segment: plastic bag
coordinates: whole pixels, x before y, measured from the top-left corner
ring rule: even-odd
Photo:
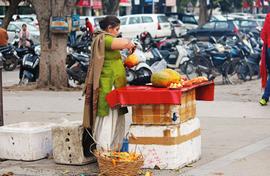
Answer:
[[[151,68],[153,73],[161,71],[167,68],[167,63],[163,58],[161,61],[157,61],[151,65]]]

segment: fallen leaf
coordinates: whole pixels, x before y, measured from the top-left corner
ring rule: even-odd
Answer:
[[[185,166],[187,167],[193,167],[193,165],[189,164],[187,165]]]

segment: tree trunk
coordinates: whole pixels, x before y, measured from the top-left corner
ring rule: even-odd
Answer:
[[[213,1],[210,1],[210,10],[209,14],[207,18],[207,21],[211,21],[210,20],[212,16],[213,10],[214,7],[213,6]]]
[[[119,7],[120,0],[102,0],[103,13],[106,15],[116,15],[117,11],[118,11]]]
[[[56,88],[60,89],[67,86],[67,77],[65,65],[66,58],[67,52],[66,54],[67,40],[67,34],[52,34],[49,29],[50,23],[50,16],[65,16],[71,14],[71,5],[74,5],[75,2],[68,0],[31,0],[32,4],[34,7],[37,14],[38,22],[39,20],[41,50],[40,67],[40,71],[38,83],[39,88],[52,86]]]
[[[207,8],[207,4],[206,0],[199,0],[200,6],[199,17],[200,15],[199,20],[199,26],[201,26],[207,22],[208,16]]]
[[[18,4],[23,0],[11,0],[7,1],[9,2],[9,7],[7,13],[6,13],[4,18],[3,21],[3,28],[7,29],[8,26],[11,20],[13,15],[15,14],[18,7]]]

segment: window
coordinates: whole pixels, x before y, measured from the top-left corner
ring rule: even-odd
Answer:
[[[100,17],[98,18],[94,18],[94,20],[95,26],[99,26],[99,22],[106,17]]]
[[[158,16],[158,22],[161,23],[168,23],[169,22],[167,17],[165,16]]]
[[[126,25],[127,21],[127,20],[126,16],[125,18],[121,18],[120,21],[121,21],[121,25]]]
[[[256,27],[257,25],[258,24],[254,21],[242,21],[240,26],[243,27]]]
[[[7,29],[9,31],[16,31],[17,27],[15,26],[17,25],[11,24],[10,23]]]
[[[143,23],[149,23],[153,22],[153,21],[152,17],[148,16],[143,16],[142,19]]]
[[[227,22],[216,22],[216,29],[227,29],[229,27]]]
[[[209,22],[211,23],[207,23],[201,27],[204,29],[214,29],[215,23],[213,22]]]
[[[197,23],[196,19],[192,16],[183,16],[182,21],[182,22],[192,24],[197,24]]]
[[[130,17],[129,20],[129,24],[136,24],[141,23],[141,18],[139,17]]]

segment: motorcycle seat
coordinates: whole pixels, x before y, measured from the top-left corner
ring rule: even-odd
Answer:
[[[28,51],[28,48],[16,48],[16,50],[15,48],[16,52],[23,52]]]
[[[170,52],[166,50],[160,50],[160,54],[164,57],[163,58],[167,59],[165,58],[169,58],[170,54]]]
[[[89,57],[84,56],[86,55],[77,54],[79,53],[76,53],[72,54],[75,59],[76,60],[80,62],[85,62],[89,61]]]

